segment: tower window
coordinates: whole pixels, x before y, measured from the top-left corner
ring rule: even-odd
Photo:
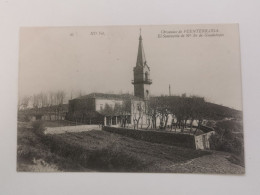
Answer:
[[[149,95],[149,91],[147,89],[146,91],[146,97],[150,96]]]
[[[148,72],[145,72],[145,81],[148,81]]]

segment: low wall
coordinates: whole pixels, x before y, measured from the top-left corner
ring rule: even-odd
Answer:
[[[69,126],[53,127],[47,127],[45,131],[45,134],[58,134],[70,132],[80,132],[94,130],[101,130],[101,126],[97,125],[79,125],[77,126]]]
[[[121,128],[111,127],[105,126],[101,129],[108,132],[115,133],[123,135],[137,139],[155,143],[164,144],[182,147],[191,148],[196,149],[194,136],[193,135],[183,134],[176,134],[168,132],[155,131],[147,130],[138,130]]]
[[[215,134],[215,131],[211,131],[207,133],[206,133],[196,136],[195,137],[195,141],[196,149],[207,150],[205,149],[210,149],[210,146],[209,139],[211,135]]]

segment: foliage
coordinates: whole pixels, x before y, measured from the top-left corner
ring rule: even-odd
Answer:
[[[117,103],[116,102],[114,106],[111,106],[107,104],[105,104],[105,107],[101,109],[100,113],[106,116],[114,116],[125,115],[129,115],[131,110],[130,111],[131,107],[131,102],[126,100],[127,101],[123,101],[122,104]]]
[[[74,170],[85,170],[76,162],[74,162],[69,159],[60,156],[51,152],[49,147],[43,143],[43,136],[36,133],[34,129],[30,124],[31,123],[18,122],[17,156],[17,171],[35,171],[35,168],[37,168],[36,171],[54,171],[54,169],[49,170],[49,167],[56,167],[56,171],[61,170],[65,170],[69,171]],[[40,161],[40,166],[36,164]],[[35,127],[40,125],[36,124]]]
[[[59,91],[46,93],[40,92],[42,93],[35,94],[31,96],[25,96],[20,99],[19,98],[18,106],[18,110],[28,109],[30,103],[31,104],[34,109],[36,109],[44,107],[48,107],[57,105],[61,105],[64,103],[65,97],[66,95],[64,91],[61,90],[57,90]]]
[[[187,120],[191,119],[191,121],[195,120],[195,119],[199,121],[199,126],[202,122],[204,118],[205,120],[207,113],[207,108],[205,103],[204,98],[199,97],[195,96],[188,97],[185,95],[181,95],[183,96],[168,96],[154,97],[150,100],[148,108],[148,115],[152,120],[153,125],[152,126],[154,129],[156,126],[156,118],[160,118],[160,123],[163,124],[162,128],[166,129],[166,125],[168,121],[168,118],[170,114],[174,117],[178,120],[174,123],[176,127],[178,126],[179,128],[184,129],[187,125]],[[172,123],[173,125],[173,120]]]
[[[134,124],[134,129],[138,129],[139,127],[140,120],[142,120],[145,110],[145,104],[142,102],[134,102],[132,105],[132,110],[133,108],[132,112]]]
[[[39,135],[44,134],[44,130],[45,130],[43,123],[44,125],[43,121],[39,121],[41,120],[37,121],[34,121],[32,124],[33,129],[37,135],[38,133]]]
[[[211,136],[210,141],[210,145],[211,149],[213,149],[232,153],[234,155],[232,159],[236,159],[237,163],[241,165],[244,165],[244,153],[243,132],[243,127],[241,122],[236,121],[232,120],[227,120],[229,121],[221,121],[216,124],[215,130],[216,134]]]
[[[208,102],[205,103],[208,108],[208,110],[211,112],[208,112],[208,118],[214,120],[221,120],[227,118],[233,118],[238,120],[242,120],[242,111],[236,110],[231,108],[216,104]]]

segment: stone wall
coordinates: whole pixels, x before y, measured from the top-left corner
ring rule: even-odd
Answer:
[[[112,127],[104,126],[102,130],[113,133],[115,133],[130,137],[141,140],[155,143],[164,144],[182,147],[191,148],[196,149],[194,136],[193,135],[183,134],[178,134],[167,132],[156,131],[150,130],[137,130],[121,128]]]

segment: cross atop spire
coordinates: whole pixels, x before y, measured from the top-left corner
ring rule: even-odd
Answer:
[[[146,65],[146,60],[143,46],[141,32],[141,27],[140,29],[139,44],[138,48],[138,52],[136,66],[142,66]]]

